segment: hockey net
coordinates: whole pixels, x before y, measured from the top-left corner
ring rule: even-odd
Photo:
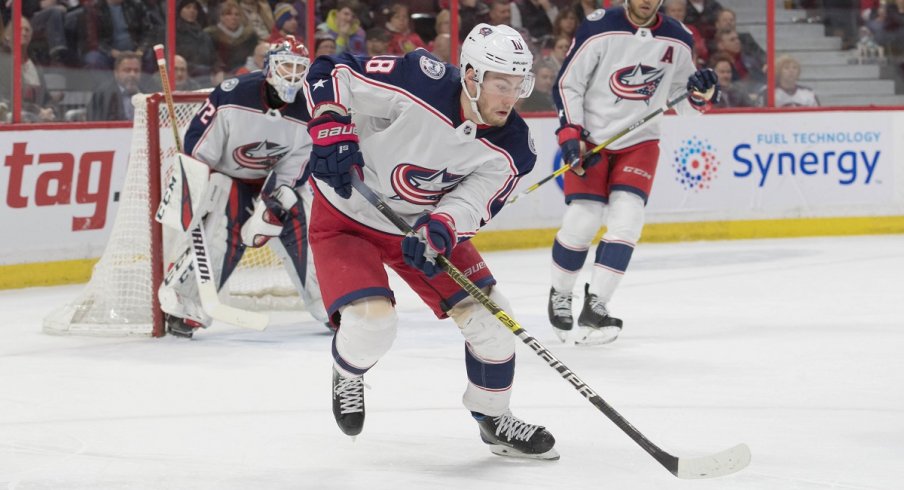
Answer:
[[[133,99],[135,113],[129,162],[117,213],[109,241],[86,286],[74,301],[55,310],[44,319],[43,329],[46,333],[112,336],[131,335],[164,336],[163,316],[158,304],[156,291],[163,278],[164,269],[181,251],[171,246],[176,240],[152,218],[159,203],[164,181],[175,161],[176,147],[167,107],[162,94],[138,94]],[[242,260],[220,294],[221,301],[243,309],[266,310],[302,309],[302,302],[279,258],[268,246],[260,249],[247,249]],[[184,134],[192,118],[206,100],[207,92],[174,93],[175,111],[180,137]]]

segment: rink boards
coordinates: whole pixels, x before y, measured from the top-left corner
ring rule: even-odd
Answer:
[[[651,195],[643,241],[663,241],[904,232],[904,114],[900,111],[824,111],[712,114],[702,117],[663,117],[660,160]],[[128,159],[130,128],[68,129],[64,127],[0,132],[0,230],[0,289],[85,281],[106,243],[115,218]],[[559,182],[550,182],[505,209],[475,240],[483,250],[549,246],[565,207]],[[562,165],[554,134],[558,122],[552,117],[526,119],[535,139],[537,162],[534,171],[521,181],[516,194]]]

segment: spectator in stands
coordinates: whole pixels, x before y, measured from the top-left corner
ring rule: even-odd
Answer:
[[[513,25],[514,28],[524,28],[535,44],[542,46],[546,45],[553,37],[553,23],[559,14],[559,8],[549,0],[524,0],[519,4],[514,4],[517,8],[520,14],[520,25]]]
[[[904,56],[904,0],[895,0],[877,8],[875,14],[867,23],[867,25],[873,33],[876,44],[884,47],[886,55],[893,58],[897,57]]]
[[[556,17],[553,26],[553,41],[558,38],[564,36],[573,39],[580,20],[573,9],[562,9]],[[548,45],[552,47],[553,42],[549,42]]]
[[[796,59],[789,55],[780,56],[776,61],[776,74],[775,107],[814,107],[820,105],[817,97],[813,89],[798,84],[801,72],[801,68],[800,64]]]
[[[584,21],[586,17],[596,10],[602,8],[602,2],[599,0],[575,0],[571,7],[578,19],[578,25]]]
[[[96,69],[109,70],[114,64],[114,60],[120,52],[138,53],[139,57],[150,49],[150,37],[153,32],[153,27],[150,23],[147,10],[141,0],[99,0],[85,4],[85,13],[82,24],[79,29],[79,35],[86,47],[84,62],[87,67]]]
[[[740,82],[746,86],[751,93],[756,93],[765,81],[765,60],[754,55],[754,54],[742,52],[741,43],[737,31],[729,29],[720,31],[716,34],[716,52],[722,52],[732,59],[733,75],[734,81]]]
[[[274,9],[273,13],[275,21],[272,33],[269,36],[269,42],[273,43],[287,35],[297,35],[298,27],[298,13],[294,6],[288,3],[278,3]]]
[[[488,0],[487,2],[489,6],[488,17],[488,23],[491,25],[511,25],[512,21],[512,4],[511,0]]]
[[[451,51],[451,36],[447,33],[442,34],[438,34],[432,43],[433,47],[431,53],[441,61],[448,62],[450,61]]]
[[[451,34],[451,12],[447,9],[443,9],[436,15],[435,24],[435,30],[437,35],[442,34]]]
[[[166,0],[142,0],[146,9],[149,28],[146,38],[146,46],[149,48],[144,51],[142,58],[143,64],[143,71],[146,73],[157,73],[157,62],[152,47],[158,44],[164,44],[166,41],[166,8],[167,10]]]
[[[327,56],[336,54],[337,50],[337,46],[335,40],[327,36],[323,37],[319,36],[315,37],[314,54],[312,59],[315,59],[319,56]]]
[[[173,67],[175,85],[175,89],[179,91],[194,91],[202,88],[200,84],[189,76],[188,64],[185,58],[177,54],[174,56]]]
[[[717,53],[710,58],[710,66],[716,73],[721,91],[721,96],[719,102],[713,105],[720,108],[747,107],[753,106],[751,95],[742,88],[735,84],[733,80],[733,60],[724,53]]]
[[[219,3],[219,0],[197,0],[201,8],[199,12],[197,21],[203,27],[207,27],[218,19],[217,11],[217,7]]]
[[[479,23],[488,22],[489,7],[483,1],[475,0],[459,0],[459,41],[463,41],[466,35]]]
[[[828,35],[841,37],[842,43],[842,50],[852,49],[856,45],[860,6],[860,0],[822,0],[826,30]]]
[[[389,51],[389,47],[391,36],[389,32],[384,28],[378,26],[370,28],[366,33],[366,38],[367,56],[375,56],[391,54]]]
[[[23,8],[25,16],[32,24],[32,32],[31,55],[33,61],[41,65],[59,65],[67,58],[68,46],[66,42],[64,27],[64,20],[66,12],[66,7],[61,0],[23,0]],[[38,9],[33,14],[29,14],[27,3],[35,4]]]
[[[741,45],[741,51],[764,61],[766,57],[765,49],[764,51],[749,32],[739,32],[738,34]],[[736,14],[734,10],[724,7],[717,16],[715,26],[717,32],[724,30],[737,30],[736,19]],[[715,49],[714,39],[708,46],[711,51]]]
[[[388,54],[395,55],[403,55],[412,51],[418,48],[425,48],[425,44],[418,34],[412,31],[410,27],[410,19],[408,7],[404,4],[399,2],[395,2],[390,4],[384,12],[388,20],[385,25],[386,30],[390,33],[390,39],[388,45]]]
[[[709,51],[705,39],[696,27],[692,25],[684,25],[692,33],[694,41],[694,49],[695,63],[698,69],[706,66],[709,55]],[[687,12],[687,0],[665,0],[663,5],[665,15],[673,18],[683,23],[685,20]]]
[[[558,71],[555,66],[545,61],[541,61],[533,65],[532,70],[535,76],[535,83],[534,90],[528,98],[524,99],[519,99],[520,104],[516,103],[516,107],[519,112],[540,112],[555,111],[555,107],[552,97],[552,90]]]
[[[211,37],[204,29],[198,20],[203,8],[198,0],[180,0],[178,4],[178,17],[176,21],[176,52],[184,58],[190,67],[190,76],[195,77],[209,75],[216,60],[215,46]]]
[[[572,38],[564,36],[561,36],[556,39],[552,49],[548,56],[544,57],[544,60],[552,64],[556,69],[557,73],[561,67],[568,51],[572,43]]]
[[[723,8],[717,0],[689,0],[685,21],[685,25],[694,25],[705,39],[712,39],[716,32],[715,27],[716,18],[718,14]]]
[[[451,30],[450,11],[445,9],[442,10],[436,15],[434,27],[436,32],[434,39],[428,42],[426,49],[432,53],[435,49],[436,38],[443,34],[449,34]],[[441,41],[439,42],[443,43],[446,41]]]
[[[356,0],[338,0],[335,9],[329,11],[326,21],[318,25],[318,31],[334,39],[337,53],[348,52],[357,55],[366,55],[365,33],[357,16],[359,5]]]
[[[131,121],[134,115],[134,108],[131,101],[131,97],[139,92],[139,83],[141,72],[141,57],[136,52],[118,52],[114,62],[113,79],[103,84],[94,91],[89,102],[87,110],[87,119],[93,121],[114,121],[118,120]]]
[[[31,22],[24,16],[21,20],[21,76],[22,110],[20,114],[22,122],[47,122],[56,120],[57,111],[46,86],[42,69],[36,65],[29,55],[29,47],[32,36]],[[7,113],[12,107],[12,86],[13,64],[12,39],[14,31],[9,27],[4,33],[0,50],[0,99],[6,100],[6,109]],[[0,122],[8,122],[1,119]]]
[[[255,48],[253,54],[246,59],[246,63],[235,71],[235,75],[240,75],[262,70],[265,56],[269,50],[270,43],[264,41],[260,41]]]
[[[269,38],[275,26],[274,13],[268,1],[266,0],[241,0],[240,4],[246,21],[246,26],[254,31],[258,39],[264,40]]]
[[[214,42],[216,57],[216,66],[214,71],[221,71],[225,73],[232,73],[244,64],[247,57],[252,54],[258,42],[258,38],[255,32],[246,23],[240,6],[233,0],[227,0],[218,6],[219,22],[215,25],[209,26],[205,30]]]

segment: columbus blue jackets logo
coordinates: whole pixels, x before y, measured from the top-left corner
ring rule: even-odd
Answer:
[[[654,95],[664,76],[665,71],[664,68],[655,68],[647,65],[637,64],[638,65],[623,68],[618,70],[611,75],[609,81],[610,90],[620,99],[643,101],[649,103],[649,99]]]
[[[279,161],[284,156],[289,152],[289,147],[274,143],[266,140],[262,142],[254,142],[237,147],[233,152],[233,158],[240,166],[254,170],[269,169]]]
[[[393,170],[391,176],[391,184],[396,194],[392,199],[405,201],[418,205],[435,205],[441,197],[452,190],[465,176],[453,174],[444,169],[438,170],[425,168],[412,164],[404,163],[396,166]]]
[[[485,37],[493,33],[492,29],[488,27],[484,27],[480,29],[478,33],[484,37]]]

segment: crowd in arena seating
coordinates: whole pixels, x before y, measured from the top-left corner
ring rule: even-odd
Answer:
[[[98,120],[129,120],[131,109],[121,107],[132,93],[159,90],[152,46],[165,40],[167,7],[163,0],[22,0],[22,56],[23,122]],[[213,87],[227,77],[260,69],[268,42],[290,33],[304,38],[307,12],[304,0],[178,0],[176,11],[176,83],[179,90]],[[316,4],[314,55],[348,52],[360,55],[403,54],[421,47],[443,60],[449,60],[451,42],[449,0],[322,0]],[[549,92],[577,29],[586,16],[601,6],[601,0],[459,0],[459,39],[477,23],[508,24],[522,32],[536,56],[537,96],[518,102],[521,111],[548,111],[554,109]],[[683,22],[693,34],[697,66],[710,66],[718,72],[726,95],[720,103],[721,107],[746,107],[764,103],[766,53],[750,34],[737,31],[736,13],[715,0],[665,0],[662,12]],[[846,48],[869,43],[892,61],[904,55],[904,0],[788,0],[789,6],[806,9],[812,15],[803,21],[825,22],[828,33],[841,36]],[[11,0],[0,5],[0,122],[10,121],[11,67]],[[779,90],[794,91],[801,64],[791,60],[797,68],[794,85],[790,83],[791,68]],[[609,5],[619,5],[623,0],[611,0]]]

